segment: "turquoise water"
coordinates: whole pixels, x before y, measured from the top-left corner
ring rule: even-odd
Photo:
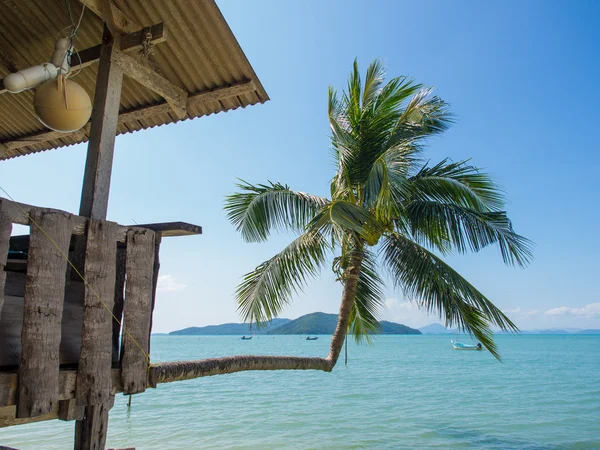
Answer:
[[[134,446],[138,449],[282,449],[337,449],[356,448],[379,449],[427,448],[546,449],[600,449],[600,336],[527,336],[497,336],[504,362],[499,364],[488,352],[463,352],[451,350],[450,336],[383,336],[376,338],[374,346],[349,344],[349,363],[346,368],[342,362],[331,374],[315,372],[248,372],[167,384],[133,397],[133,406],[128,410],[125,396],[118,396],[110,417],[108,445],[116,447]],[[308,342],[301,336],[256,337],[250,341],[242,341],[237,337],[182,337],[154,336],[152,342],[153,361],[192,359],[245,353],[266,354],[327,355],[329,336]],[[0,444],[23,449],[72,449],[73,422],[50,422],[0,429]]]

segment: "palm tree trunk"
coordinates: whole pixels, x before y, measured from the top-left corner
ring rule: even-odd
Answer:
[[[330,351],[327,359],[330,363],[331,370],[336,364],[345,339],[349,324],[350,316],[354,303],[357,289],[358,281],[364,255],[361,244],[358,250],[355,250],[351,265],[346,271],[344,275],[345,279],[344,289],[339,313],[337,326],[332,339],[330,347]]]
[[[168,362],[150,366],[149,371],[149,385],[155,388],[158,383],[164,383],[222,374],[226,374],[251,370],[315,370],[332,371],[328,359],[322,358],[275,356],[262,356],[245,355],[232,357],[214,358],[196,361],[190,361]]]
[[[359,276],[364,255],[361,245],[359,250],[355,250],[351,265],[344,274],[345,281],[341,304],[336,329],[332,338],[329,355],[325,358],[280,356],[260,356],[248,355],[208,359],[196,361],[168,362],[149,366],[149,386],[156,387],[158,383],[163,383],[250,370],[321,370],[327,372],[331,372],[337,361],[346,337],[351,313],[354,304]]]

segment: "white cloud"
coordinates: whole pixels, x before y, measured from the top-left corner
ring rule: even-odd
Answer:
[[[158,279],[157,288],[158,291],[166,291],[171,292],[176,291],[180,291],[186,288],[186,284],[179,283],[175,280],[173,276],[168,274],[164,275],[159,275]]]
[[[404,324],[409,326],[418,328],[432,323],[433,322],[439,322],[439,317],[427,314],[424,309],[420,308],[417,304],[409,301],[401,301],[391,298],[385,301],[386,310],[384,312],[384,319]]]
[[[592,303],[580,308],[573,308],[565,306],[562,306],[545,311],[545,315],[550,316],[573,316],[593,318],[596,317],[600,317],[600,303]]]
[[[525,318],[538,315],[539,311],[535,310],[527,311],[522,311],[520,307],[516,308],[507,310],[503,310],[504,313],[513,318]]]

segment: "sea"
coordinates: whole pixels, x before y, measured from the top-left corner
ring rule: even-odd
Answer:
[[[377,336],[371,345],[349,342],[347,366],[343,354],[332,373],[305,371],[246,372],[165,384],[132,397],[131,408],[127,404],[128,398],[119,394],[110,415],[107,446],[111,448],[162,449],[538,449],[600,449],[600,335],[499,335],[496,339],[503,358],[500,363],[488,351],[453,351],[450,335]],[[304,336],[275,336],[257,335],[251,340],[241,340],[239,336],[152,336],[151,352],[153,362],[196,359],[242,354],[326,356],[329,346],[329,336],[321,336],[317,341],[307,341]],[[49,421],[0,429],[0,445],[23,449],[73,449],[74,422]],[[463,343],[471,343],[470,338],[462,336]]]

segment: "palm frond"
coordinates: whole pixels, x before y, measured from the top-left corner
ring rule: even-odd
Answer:
[[[376,333],[380,329],[379,318],[384,305],[383,281],[380,277],[375,253],[365,249],[357,285],[357,290],[353,307],[350,318],[350,328],[357,342],[365,338],[369,341],[370,334]]]
[[[363,108],[371,108],[376,103],[385,75],[385,68],[382,62],[378,60],[374,60],[369,66],[366,73],[362,101]]]
[[[291,229],[297,231],[302,231],[306,225],[323,206],[327,204],[327,199],[297,191],[293,191],[289,187],[278,182],[274,183],[253,185],[242,180],[236,185],[240,191],[226,197],[225,208],[228,218],[247,242],[265,241],[273,230],[280,230]]]
[[[381,246],[385,266],[390,270],[393,282],[420,306],[430,313],[436,313],[445,320],[446,326],[459,328],[473,334],[496,358],[500,358],[493,340],[490,325],[495,325],[504,330],[518,331],[517,327],[505,314],[464,278],[434,254],[398,233],[389,233]]]
[[[253,271],[245,275],[242,282],[236,290],[236,298],[239,310],[244,320],[253,323],[261,324],[276,317],[289,302],[293,294],[302,290],[307,280],[318,275],[325,261],[330,246],[324,236],[318,233],[310,232],[302,235],[296,239],[281,252],[260,265]]]
[[[307,229],[324,234],[330,234],[334,229],[338,229],[345,233],[351,233],[364,239],[371,245],[375,245],[381,234],[384,230],[378,220],[370,213],[366,210],[350,202],[341,200],[337,200],[327,204],[317,213],[311,222],[307,225]]]
[[[532,260],[532,250],[530,241],[514,232],[511,222],[504,211],[481,212],[477,210],[461,206],[430,201],[417,200],[409,203],[405,211],[407,221],[411,228],[411,232],[420,242],[431,244],[441,250],[436,244],[440,238],[446,249],[454,249],[461,253],[469,251],[477,252],[486,247],[493,244],[498,244],[503,260],[508,265],[526,266]]]
[[[426,164],[413,176],[409,180],[413,194],[417,198],[423,200],[434,200],[439,202],[448,203],[475,209],[479,211],[495,211],[502,210],[505,205],[504,195],[500,187],[492,180],[488,174],[480,172],[476,167],[469,165],[467,161],[451,162],[445,159],[431,167]]]

